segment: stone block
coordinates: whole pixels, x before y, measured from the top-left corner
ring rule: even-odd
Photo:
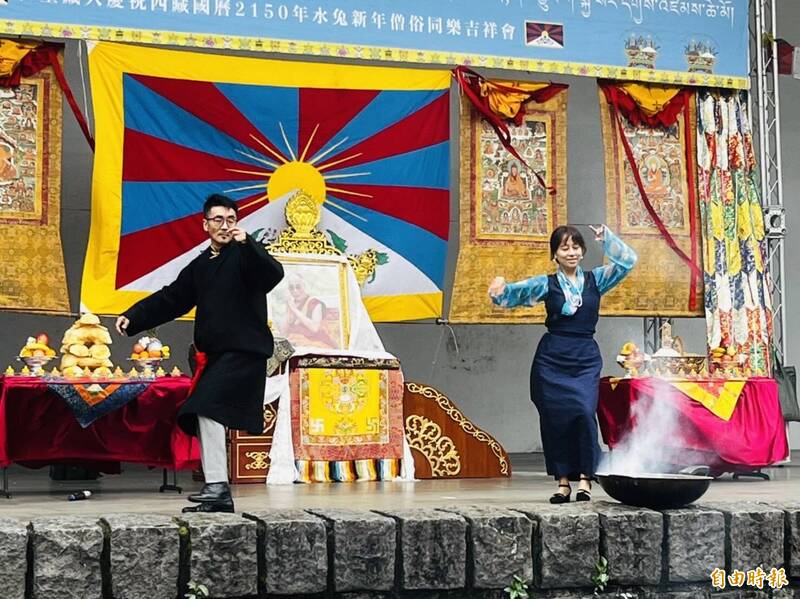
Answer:
[[[6,518],[0,518],[0,580],[2,584],[3,595],[4,599],[24,599],[25,593],[27,562],[27,553],[28,531],[26,525],[17,520]]]
[[[663,517],[661,513],[647,509],[626,506],[618,503],[602,502],[593,502],[594,507],[599,515],[601,534],[600,538],[601,552],[608,560],[608,573],[612,584],[626,584],[655,585],[661,581],[663,530]]]
[[[211,597],[218,598],[238,597],[256,594],[258,577],[257,554],[257,523],[236,514],[217,513],[181,515],[189,529],[191,547],[190,566],[190,580],[207,586]]]
[[[800,502],[786,502],[780,503],[768,504],[772,507],[784,511],[785,557],[786,561],[785,568],[788,577],[796,578],[800,577]]]
[[[327,555],[327,537],[325,523],[322,519],[301,510],[276,510],[269,510],[249,512],[244,516],[258,521],[264,530],[263,543],[265,562],[265,588],[267,593],[285,595],[308,594],[323,592],[327,589],[328,566]]]
[[[176,593],[179,568],[179,543],[178,526],[172,517],[148,514],[116,514],[107,516],[102,519],[106,526],[110,544],[110,571],[112,588],[114,599],[138,599],[145,597],[152,599],[173,599]]]
[[[329,533],[333,538],[332,548],[333,578],[334,592],[354,591],[386,591],[394,588],[396,543],[396,524],[395,519],[372,512],[337,509],[309,510],[324,519],[328,523]]]
[[[774,589],[772,592],[772,599],[796,599],[800,598],[800,589],[788,587],[786,587],[779,589]]]
[[[445,509],[466,519],[469,525],[468,540],[470,547],[472,579],[469,586],[482,589],[502,589],[513,582],[515,575],[529,582],[533,576],[532,544],[533,522],[526,516],[511,510],[487,506],[461,506]]]
[[[103,547],[103,532],[96,518],[72,516],[40,518],[32,520],[33,532],[33,596],[38,599],[51,599],[56,597],[67,599],[101,599],[102,593],[101,556]]]
[[[399,531],[401,563],[400,586],[402,590],[415,591],[423,589],[464,589],[466,574],[466,521],[458,515],[432,509],[398,509],[396,510],[381,510],[382,514],[394,518],[399,526]]]
[[[694,506],[680,509],[666,510],[662,512],[665,519],[667,552],[667,578],[669,582],[710,582],[710,574],[716,567],[725,569],[725,519],[723,513],[716,510]]]
[[[745,572],[760,566],[768,572],[772,567],[779,568],[784,566],[784,510],[756,503],[742,502],[740,503],[713,503],[703,504],[723,512],[729,533],[730,563],[728,567],[731,571],[737,569]]]
[[[561,505],[537,504],[516,504],[508,507],[525,515],[537,522],[537,528],[534,535],[534,563],[536,567],[534,574],[538,585],[543,589],[554,588],[592,587],[591,579],[599,559],[600,526],[598,513],[590,506],[576,503]]]

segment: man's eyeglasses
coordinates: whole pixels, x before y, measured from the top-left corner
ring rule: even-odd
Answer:
[[[228,225],[230,227],[234,227],[237,223],[238,219],[235,217],[231,217],[225,218],[221,216],[215,216],[217,217],[208,218],[204,219],[208,222],[213,223],[217,227],[222,227],[223,223]]]

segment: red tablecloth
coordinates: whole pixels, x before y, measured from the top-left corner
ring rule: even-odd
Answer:
[[[85,429],[80,426],[70,409],[58,395],[49,390],[46,382],[32,377],[0,377],[0,468],[15,463],[33,467],[60,462],[80,463],[103,472],[119,472],[119,462],[132,462],[160,468],[186,469],[199,467],[199,443],[179,429],[176,422],[177,411],[185,401],[190,383],[188,377],[166,377],[153,380],[139,396],[122,407],[102,417]]]
[[[732,471],[762,467],[786,459],[788,452],[788,444],[775,381],[767,378],[752,378],[747,380],[730,419],[726,421],[715,415],[700,403],[690,398],[662,380],[650,378],[616,379],[603,378],[600,384],[598,415],[602,436],[606,444],[613,449],[635,424],[631,422],[631,411],[634,404],[643,398],[669,401],[678,411],[677,436],[674,446],[702,455],[706,464],[720,471]]]

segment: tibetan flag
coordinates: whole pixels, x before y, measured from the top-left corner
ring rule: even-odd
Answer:
[[[100,314],[119,314],[139,299],[173,281],[180,270],[208,245],[202,226],[202,203],[212,193],[227,194],[239,204],[240,226],[260,240],[270,241],[285,227],[285,202],[300,189],[321,202],[322,216],[318,229],[348,255],[375,249],[380,264],[361,292],[374,321],[398,321],[440,316],[449,220],[449,71],[388,68],[266,60],[99,43],[92,48],[89,59],[97,139],[93,181],[91,229],[81,291],[82,308]]]

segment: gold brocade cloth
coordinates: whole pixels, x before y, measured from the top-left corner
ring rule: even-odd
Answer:
[[[467,101],[462,100],[460,127],[461,134],[460,161],[460,246],[448,319],[455,323],[542,323],[545,317],[544,306],[506,310],[494,305],[486,292],[493,276],[503,276],[510,282],[554,271],[549,252],[549,237],[553,228],[567,222],[567,197],[566,112],[568,91],[564,90],[544,103],[528,102],[522,126],[509,125],[514,147],[556,192],[552,194],[500,144],[492,128]]]
[[[31,77],[22,79],[19,86],[0,90],[0,254],[3,258],[0,280],[0,309],[15,309],[47,312],[68,313],[69,305],[60,232],[60,211],[62,102],[60,89],[51,66]]]
[[[383,459],[400,459],[403,455],[403,380],[401,371],[397,369],[330,367],[299,367],[292,370],[290,377],[292,404],[292,434],[296,461],[324,461],[328,462]]]
[[[624,284],[608,293],[601,304],[601,314],[611,316],[649,316],[680,317],[704,315],[702,282],[692,276],[690,268],[667,244],[647,210],[641,197],[619,136],[617,119],[601,89],[599,93],[605,160],[607,224],[638,253],[639,260]],[[677,244],[687,256],[691,256],[693,239],[697,265],[701,263],[701,235],[699,214],[696,208],[694,146],[695,108],[693,96],[673,126],[653,128],[632,125],[624,116],[620,117],[646,192],[656,212]],[[662,96],[634,98],[642,110],[656,111],[674,96],[668,89]],[[690,298],[693,294],[695,308],[690,310]],[[642,87],[652,96],[653,90]]]

